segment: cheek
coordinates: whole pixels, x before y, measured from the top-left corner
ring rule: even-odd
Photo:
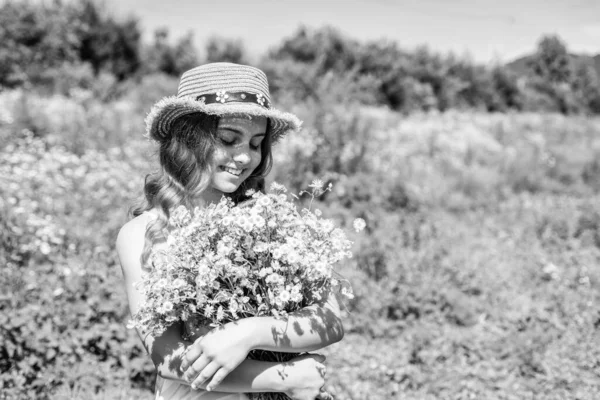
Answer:
[[[226,150],[220,147],[216,147],[214,151],[212,157],[213,162],[213,166],[217,166],[227,161],[229,156]]]
[[[258,151],[254,152],[253,161],[253,169],[257,167],[260,163],[262,159],[262,153],[259,149]]]

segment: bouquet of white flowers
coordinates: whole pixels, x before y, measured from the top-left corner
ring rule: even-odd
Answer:
[[[190,211],[182,206],[173,211],[170,221],[173,228],[168,235],[166,246],[150,253],[151,266],[136,287],[145,294],[146,300],[130,323],[130,327],[137,327],[142,331],[159,335],[170,325],[179,320],[186,321],[191,328],[203,326],[217,327],[226,323],[248,317],[270,315],[285,318],[286,314],[300,309],[321,299],[323,293],[334,290],[349,298],[353,297],[351,287],[333,273],[333,265],[346,257],[351,257],[350,248],[352,243],[341,229],[335,227],[333,221],[320,218],[321,212],[304,209],[299,212],[293,202],[288,199],[285,187],[274,182],[268,194],[254,193],[251,200],[237,206],[224,197],[218,204]],[[311,186],[313,199],[331,187],[322,190],[322,184],[317,180]],[[269,360],[287,361],[295,355],[278,353],[281,357]],[[359,219],[353,224],[358,231],[364,227],[364,221]],[[262,353],[259,359],[265,359]]]

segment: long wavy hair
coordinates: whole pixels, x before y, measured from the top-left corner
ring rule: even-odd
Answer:
[[[169,229],[170,212],[181,205],[191,208],[193,203],[210,184],[213,167],[213,156],[217,142],[217,132],[219,117],[200,113],[195,113],[180,117],[172,123],[171,136],[152,138],[159,142],[158,157],[160,166],[159,171],[146,175],[144,187],[144,199],[130,210],[130,216],[136,217],[147,211],[155,209],[158,216],[146,229],[144,249],[141,258],[142,267],[146,267],[152,245],[165,240]],[[238,203],[248,199],[247,193],[249,189],[264,191],[264,178],[272,167],[270,123],[267,119],[267,134],[261,144],[261,162],[248,178],[240,186],[236,191],[228,195],[234,202]]]

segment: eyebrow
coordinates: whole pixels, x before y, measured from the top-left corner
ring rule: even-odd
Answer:
[[[244,132],[236,128],[227,126],[221,126],[217,129],[224,129],[235,133],[242,136],[244,135]],[[255,137],[262,136],[266,136],[266,133],[259,133],[252,135],[253,139]]]

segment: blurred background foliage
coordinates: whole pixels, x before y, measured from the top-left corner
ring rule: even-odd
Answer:
[[[312,89],[316,81],[334,79],[353,86],[356,91],[345,94],[364,104],[385,106],[398,111],[468,109],[487,111],[555,111],[563,113],[600,114],[600,58],[571,56],[559,37],[550,35],[541,38],[535,54],[506,65],[478,65],[465,56],[442,55],[424,46],[411,51],[401,49],[397,43],[383,40],[361,43],[347,37],[332,27],[313,29],[301,26],[294,34],[254,61],[274,79],[273,92],[292,93],[297,100],[304,100],[315,95]],[[200,63],[217,61],[250,62],[242,40],[218,36],[211,37],[204,46],[205,54],[200,58],[191,33],[176,39],[171,38],[167,28],[156,29],[152,43],[143,43],[138,20],[133,16],[125,18],[112,16],[101,3],[90,0],[74,2],[56,0],[52,2],[11,1],[0,4],[0,88],[30,87],[45,88],[51,92],[66,91],[71,87],[98,88],[103,96],[120,96],[127,81],[138,82],[148,75],[163,74],[177,78],[186,70]]]
[[[0,399],[150,399],[155,370],[134,332],[126,329],[127,307],[114,243],[118,230],[127,220],[127,207],[140,197],[144,175],[157,167],[153,144],[142,138],[144,116],[157,99],[176,93],[179,74],[192,66],[211,61],[253,62],[267,72],[277,107],[296,113],[305,122],[301,133],[285,138],[274,150],[274,167],[270,176],[297,193],[317,177],[334,186],[315,206],[345,227],[358,216],[369,223],[365,233],[355,236],[355,258],[338,269],[353,285],[357,297],[345,306],[346,339],[324,351],[328,356],[328,389],[339,399],[596,399],[600,397],[600,270],[600,147],[599,58],[573,56],[557,36],[542,37],[536,53],[506,65],[483,66],[452,54],[441,55],[425,46],[409,52],[390,41],[359,43],[328,27],[313,29],[302,27],[261,57],[248,54],[241,40],[215,36],[205,42],[204,53],[198,52],[190,34],[173,39],[165,28],[156,31],[149,43],[144,43],[136,17],[116,18],[98,2],[47,2],[7,1],[0,5],[0,354]]]

